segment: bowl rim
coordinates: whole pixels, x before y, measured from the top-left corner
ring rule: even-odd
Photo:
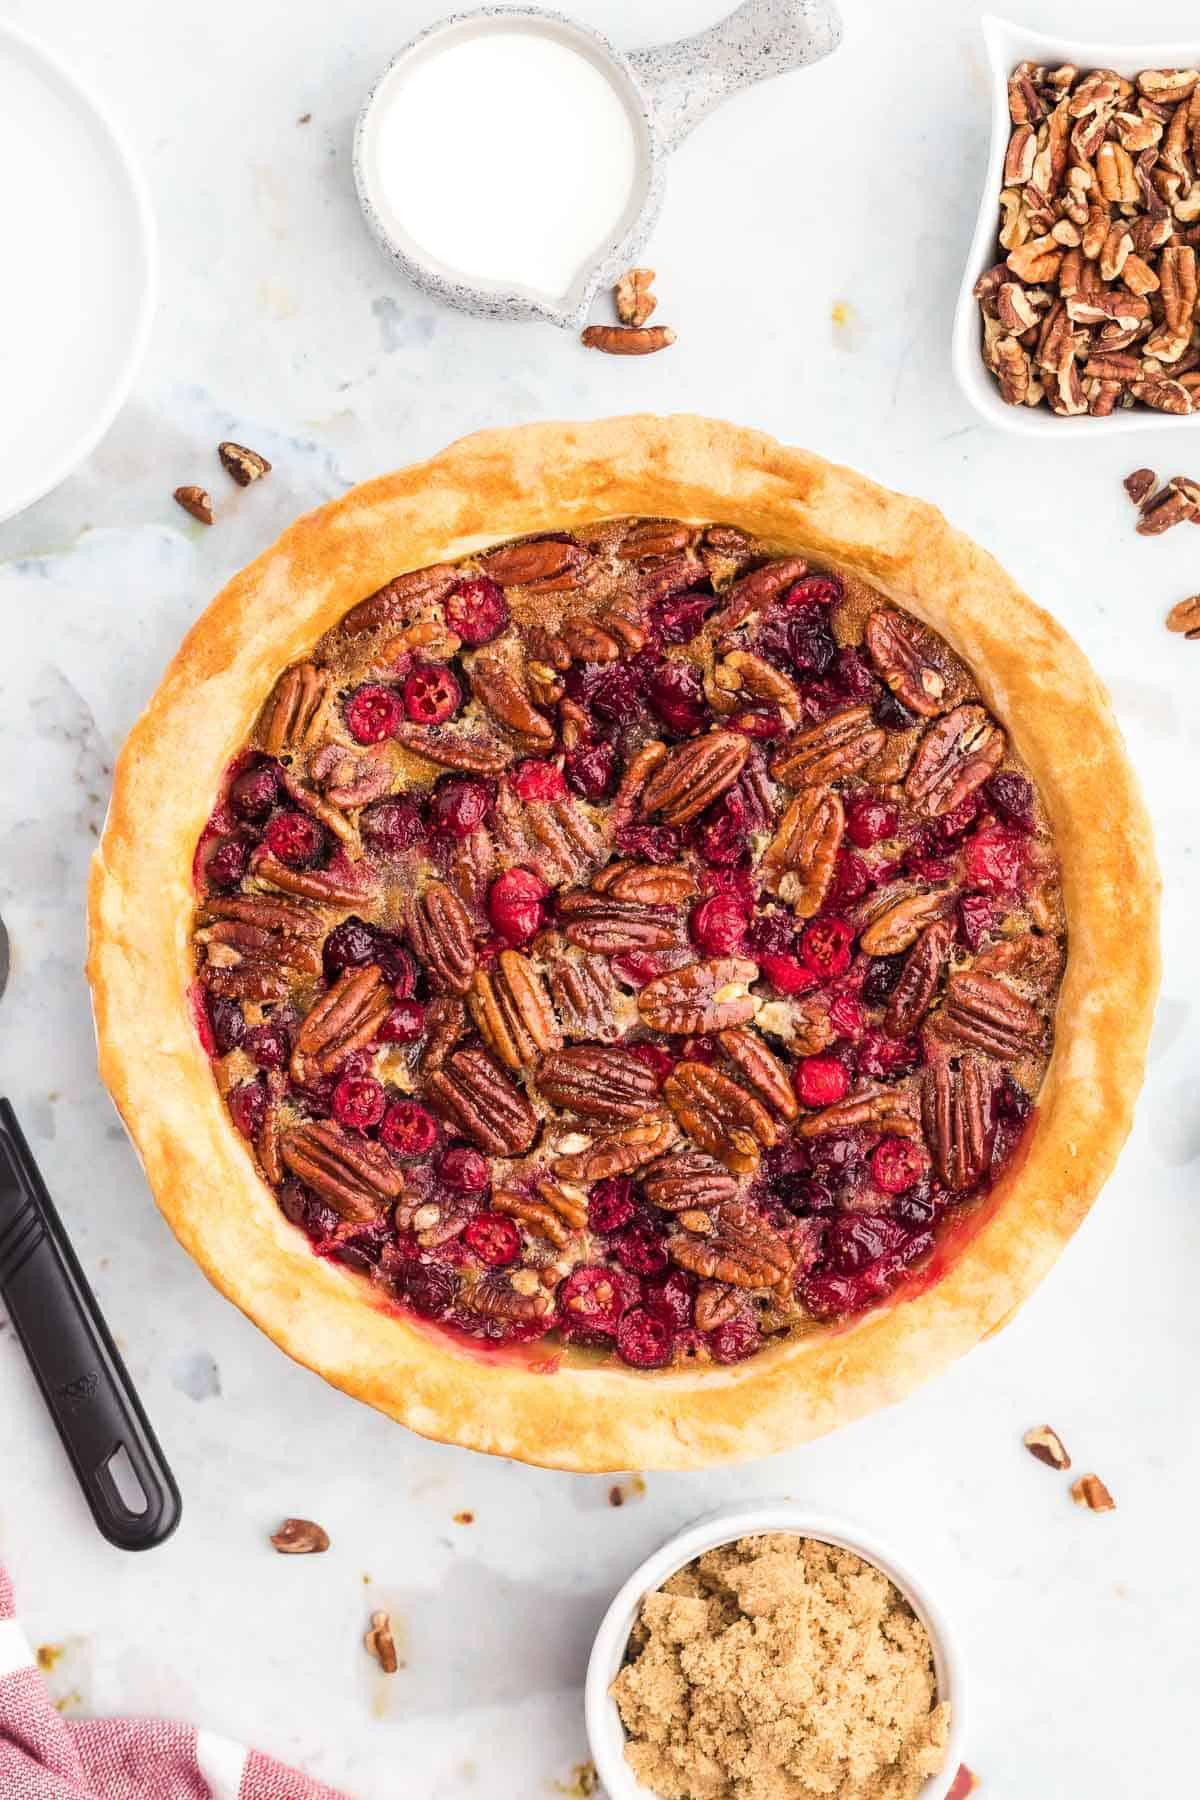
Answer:
[[[1200,61],[1200,37],[1189,47],[1176,43],[1114,44],[1045,33],[991,13],[980,20],[991,80],[990,142],[979,207],[958,293],[951,332],[951,364],[960,393],[985,422],[1013,434],[1027,437],[1089,435],[1096,443],[1123,433],[1196,428],[1200,413],[1183,416],[1132,410],[1098,420],[1086,415],[1067,419],[1040,409],[1010,406],[1002,400],[980,354],[977,305],[972,291],[979,276],[994,260],[996,201],[1002,183],[1000,177],[1011,128],[1007,100],[1007,78],[1015,61],[1073,62],[1082,67],[1111,67],[1124,74],[1155,66],[1191,66]]]
[[[587,1668],[584,1698],[585,1720],[591,1754],[602,1785],[612,1800],[660,1800],[656,1794],[635,1780],[624,1756],[625,1732],[609,1689],[622,1664],[626,1645],[642,1599],[698,1555],[748,1535],[779,1532],[808,1537],[849,1550],[884,1573],[908,1601],[928,1633],[933,1653],[939,1699],[948,1699],[952,1710],[944,1769],[923,1784],[918,1800],[947,1800],[963,1758],[968,1722],[967,1663],[960,1636],[924,1578],[871,1530],[847,1515],[831,1515],[785,1497],[736,1503],[704,1515],[667,1540],[636,1567],[615,1594],[597,1630]]]

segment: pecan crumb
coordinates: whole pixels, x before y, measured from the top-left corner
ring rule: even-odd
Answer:
[[[310,122],[311,122],[312,116],[311,112],[306,112],[298,118],[297,123],[300,125],[305,125]]]
[[[302,1554],[323,1553],[330,1548],[329,1534],[317,1523],[308,1519],[288,1517],[271,1536],[270,1540],[276,1551],[285,1554]]]
[[[1195,595],[1176,603],[1169,611],[1166,620],[1168,630],[1184,635],[1188,639],[1200,638],[1200,595]]]
[[[363,1639],[365,1647],[378,1663],[385,1675],[395,1673],[399,1665],[389,1614],[383,1610],[371,1613],[371,1628]]]
[[[615,1508],[623,1507],[625,1500],[624,1492],[620,1484],[613,1484],[610,1488],[608,1494],[608,1503]]]
[[[1072,1484],[1071,1493],[1073,1500],[1078,1504],[1094,1512],[1104,1512],[1115,1510],[1116,1503],[1103,1481],[1095,1473],[1088,1473]]]
[[[200,522],[211,526],[214,519],[211,499],[207,491],[198,485],[181,485],[174,490],[173,498],[183,509]]]
[[[225,470],[240,486],[245,487],[269,472],[272,466],[266,458],[248,447],[226,440],[218,444],[218,454]]]
[[[1140,468],[1130,473],[1123,482],[1123,486],[1132,503],[1140,507],[1143,503],[1157,487],[1157,477],[1154,471],[1148,468]]]
[[[657,299],[651,291],[656,272],[649,268],[630,268],[618,281],[614,289],[614,301],[619,320],[624,326],[643,327],[657,306]]]
[[[1061,1471],[1071,1468],[1071,1459],[1058,1433],[1047,1423],[1030,1430],[1024,1435],[1023,1443],[1033,1456],[1051,1468]]]
[[[585,346],[615,355],[642,355],[656,352],[671,346],[676,340],[676,335],[671,328],[663,326],[654,327],[612,326],[595,325],[587,327],[581,335]]]

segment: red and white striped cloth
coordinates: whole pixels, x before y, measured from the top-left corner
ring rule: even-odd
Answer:
[[[57,1713],[15,1613],[10,1580],[0,1564],[0,1795],[5,1800],[347,1800],[345,1795],[227,1739],[177,1722],[154,1719],[67,1721]]]

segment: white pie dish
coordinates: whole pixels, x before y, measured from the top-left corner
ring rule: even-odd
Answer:
[[[769,1532],[794,1533],[847,1549],[882,1571],[908,1600],[928,1632],[933,1652],[939,1699],[949,1701],[952,1715],[944,1770],[923,1785],[919,1800],[946,1800],[963,1758],[967,1726],[966,1665],[961,1645],[950,1622],[924,1582],[887,1547],[855,1523],[812,1512],[799,1502],[778,1499],[731,1507],[704,1516],[671,1539],[636,1568],[615,1596],[599,1627],[589,1661],[585,1689],[585,1715],[591,1755],[608,1800],[660,1800],[634,1778],[624,1755],[625,1736],[618,1709],[609,1690],[623,1663],[627,1643],[643,1598],[701,1553],[746,1536]]]
[[[1108,67],[1130,78],[1146,68],[1193,67],[1200,61],[1200,36],[1189,43],[1152,43],[1140,46],[1078,41],[1068,37],[1046,34],[988,15],[981,21],[991,75],[991,140],[979,212],[959,292],[952,332],[952,363],[957,382],[966,399],[985,422],[1011,433],[1078,443],[1084,436],[1098,442],[1120,433],[1195,429],[1200,422],[1200,412],[1183,417],[1140,408],[1114,412],[1105,419],[1090,416],[1062,417],[1043,407],[1011,406],[1002,400],[994,378],[982,361],[980,315],[972,290],[979,276],[997,260],[997,215],[1005,155],[1012,127],[1008,109],[1007,80],[1013,66],[1024,60],[1055,66],[1071,62],[1083,70]]]

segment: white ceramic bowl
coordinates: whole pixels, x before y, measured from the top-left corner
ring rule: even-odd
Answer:
[[[1129,78],[1146,68],[1193,67],[1200,58],[1200,28],[1192,42],[1136,46],[1090,43],[1040,33],[989,15],[982,22],[992,79],[991,143],[979,214],[960,289],[953,328],[952,359],[957,381],[966,398],[987,423],[1020,435],[1065,441],[1088,435],[1098,442],[1119,433],[1197,429],[1200,413],[1181,417],[1139,408],[1115,412],[1107,418],[1061,417],[1044,408],[1010,406],[1001,399],[996,382],[982,361],[980,313],[972,291],[980,274],[997,260],[997,222],[1004,160],[1012,127],[1008,109],[1007,80],[1012,68],[1023,60],[1055,66],[1070,62],[1083,70],[1108,67]]]
[[[618,1710],[608,1691],[623,1663],[627,1643],[644,1595],[660,1587],[670,1576],[705,1551],[750,1535],[774,1532],[794,1533],[850,1550],[881,1570],[905,1596],[928,1632],[933,1652],[939,1699],[950,1702],[951,1718],[946,1764],[942,1774],[925,1782],[919,1800],[946,1800],[963,1757],[967,1724],[966,1672],[962,1649],[944,1613],[923,1582],[886,1547],[855,1524],[812,1513],[797,1501],[775,1500],[728,1508],[704,1517],[667,1542],[635,1570],[614,1598],[599,1628],[590,1657],[585,1685],[585,1715],[591,1754],[608,1800],[660,1800],[634,1778],[624,1754],[625,1736]]]

